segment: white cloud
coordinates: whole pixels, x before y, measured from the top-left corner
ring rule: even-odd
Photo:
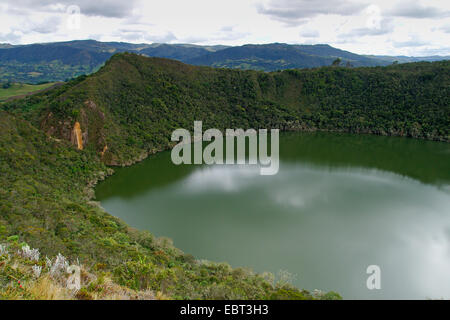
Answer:
[[[298,34],[302,37],[307,38],[316,38],[320,36],[320,34],[318,30],[303,30]]]
[[[445,25],[439,28],[439,30],[441,30],[446,33],[450,33],[450,23],[449,25]]]
[[[334,14],[347,16],[361,12],[368,4],[363,1],[356,2],[349,0],[331,0],[325,1],[303,0],[271,0],[259,3],[257,6],[259,13],[267,15],[273,19],[283,22],[289,26],[297,26],[306,23],[308,18],[312,18],[318,15],[327,15]]]
[[[16,32],[9,32],[5,33],[0,33],[0,42],[10,43],[14,43],[21,39],[21,34]]]
[[[416,55],[427,53],[449,55],[450,32],[449,21],[450,1],[434,0],[407,2],[403,0],[332,0],[328,1],[316,0],[181,0],[150,1],[146,0],[16,0],[3,0],[0,4],[0,42],[19,44],[93,38],[101,41],[154,42],[238,45],[249,43],[269,43],[273,42],[298,43],[327,43],[352,52],[365,54]],[[68,29],[66,9],[70,5],[78,5],[81,10],[81,28],[77,30]],[[419,46],[409,42],[417,39],[426,39],[427,43]]]
[[[137,0],[129,0],[125,1],[121,0],[16,0],[8,1],[9,6],[13,9],[22,10],[26,10],[30,9],[40,11],[58,12],[65,11],[68,6],[78,6],[83,14],[89,16],[101,16],[108,17],[123,18],[131,15],[136,4],[137,4]]]
[[[62,21],[62,17],[58,16],[51,16],[49,17],[42,20],[44,21],[29,21],[24,25],[20,27],[20,31],[24,33],[37,32],[37,33],[48,34],[52,33],[59,28],[60,25]]]
[[[399,17],[416,18],[420,19],[427,18],[444,18],[450,16],[450,12],[448,9],[444,9],[432,6],[425,5],[415,1],[406,1],[402,0],[402,1],[396,3],[393,8],[392,8],[386,12],[390,15]]]
[[[358,28],[352,29],[350,32],[342,34],[338,37],[343,38],[345,38],[350,39],[354,37],[371,36],[376,36],[385,35],[391,33],[394,29],[394,25],[391,19],[382,19],[379,23],[372,26],[366,26]]]
[[[428,45],[429,45],[429,43],[420,39],[416,38],[413,37],[413,38],[403,41],[395,41],[393,42],[393,46],[397,48],[401,48],[422,47]]]

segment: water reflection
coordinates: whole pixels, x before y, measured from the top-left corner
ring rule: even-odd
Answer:
[[[100,186],[97,195],[108,212],[120,217],[130,224],[141,229],[147,229],[160,236],[168,236],[174,239],[175,245],[199,258],[228,262],[235,266],[249,266],[258,271],[271,271],[286,270],[297,275],[295,285],[309,289],[336,290],[346,298],[382,298],[387,299],[410,298],[450,298],[450,195],[448,183],[449,165],[446,144],[431,144],[421,141],[416,145],[407,139],[395,139],[387,144],[378,143],[378,137],[359,138],[332,136],[327,144],[323,140],[323,134],[315,135],[289,135],[282,139],[281,146],[291,146],[283,151],[279,174],[275,176],[260,176],[257,168],[220,166],[214,167],[176,167],[178,171],[164,174],[170,168],[170,154],[161,154],[159,158],[151,159],[136,167],[124,169]],[[382,272],[382,291],[369,291],[366,287],[366,267],[373,264],[380,265]],[[421,145],[428,154],[420,155]],[[406,142],[403,150],[400,141]]]

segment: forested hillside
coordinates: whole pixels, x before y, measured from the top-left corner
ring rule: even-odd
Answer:
[[[327,299],[340,297],[333,293],[317,296],[297,289],[286,283],[277,282],[270,276],[256,275],[249,270],[240,268],[234,269],[224,263],[201,262],[173,247],[169,239],[153,237],[150,233],[132,229],[119,220],[103,211],[96,203],[90,202],[93,182],[109,174],[109,170],[99,160],[95,152],[87,150],[81,152],[71,147],[70,143],[52,138],[26,121],[0,111],[0,221],[0,299],[9,299],[41,297],[51,298],[53,283],[34,283],[30,265],[46,266],[45,256],[53,257],[61,253],[73,263],[79,263],[96,276],[84,274],[81,282],[87,284],[74,298],[90,299],[99,294],[108,299],[114,298],[113,294],[125,295],[125,289],[117,288],[112,292],[112,285],[105,282],[105,277],[122,286],[139,292],[126,294],[138,298],[212,299]],[[15,267],[11,267],[6,247],[13,254],[25,244],[40,250],[40,261],[16,260]],[[11,275],[22,282],[21,287],[10,288]]]
[[[202,263],[174,248],[167,240],[156,239],[148,233],[134,230],[105,212],[91,201],[93,184],[112,172],[105,165],[126,165],[173,145],[169,140],[173,130],[180,127],[191,129],[194,120],[202,120],[205,128],[280,128],[284,130],[323,130],[408,136],[449,142],[450,98],[450,62],[420,63],[371,68],[351,68],[330,67],[308,70],[289,70],[271,73],[191,66],[175,61],[124,53],[115,55],[95,74],[78,78],[63,85],[35,95],[1,105],[0,116],[0,243],[23,241],[53,256],[60,252],[72,259],[78,258],[87,264],[109,274],[118,284],[137,290],[153,290],[174,298],[230,298],[239,299],[290,298],[299,299],[316,297],[310,294],[241,269],[232,269],[225,264]],[[337,298],[334,293],[321,298]]]
[[[85,136],[86,145],[98,152],[105,151],[103,159],[107,164],[123,164],[144,156],[147,152],[169,147],[170,132],[179,127],[191,128],[194,120],[204,120],[204,127],[230,128],[241,127],[264,128],[277,127],[287,130],[329,130],[387,135],[396,135],[445,141],[449,140],[449,121],[450,91],[449,80],[450,62],[418,63],[385,67],[351,69],[347,68],[331,67],[308,70],[289,70],[272,73],[196,67],[170,60],[144,57],[132,54],[117,54],[97,73],[88,77],[83,77],[58,88],[20,101],[5,104],[4,109],[14,112],[25,113],[34,124],[53,136],[69,140],[75,120],[80,123]]]

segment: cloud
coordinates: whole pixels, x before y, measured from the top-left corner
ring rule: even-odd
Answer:
[[[0,42],[13,43],[15,43],[21,40],[21,35],[16,32],[11,32],[7,33],[0,33]]]
[[[266,15],[274,19],[282,22],[289,26],[297,26],[306,23],[308,19],[320,15],[334,14],[338,15],[347,16],[358,13],[364,9],[368,4],[360,1],[359,3],[348,0],[332,0],[326,1],[304,0],[268,0],[268,1],[257,4],[257,9],[258,13]]]
[[[182,43],[186,43],[199,44],[223,42],[228,41],[239,40],[245,38],[250,33],[237,33],[231,34],[215,34],[210,36],[200,37],[195,36],[191,37],[184,37],[180,39]]]
[[[143,38],[147,41],[149,41],[155,43],[166,43],[171,42],[178,39],[177,38],[172,32],[168,32],[164,34],[154,35],[148,35],[148,34]]]
[[[221,28],[221,31],[226,32],[232,32],[234,28],[234,26],[225,26]]]
[[[119,0],[6,0],[11,10],[18,12],[21,10],[27,11],[31,8],[35,11],[58,12],[64,12],[70,6],[74,5],[79,7],[81,11],[81,14],[88,16],[100,16],[112,18],[124,18],[133,14],[134,7],[137,3],[137,0],[125,0],[127,1]]]
[[[47,34],[55,32],[60,24],[61,24],[62,18],[58,16],[53,16],[41,22],[35,23],[31,23],[25,30],[21,30],[25,33],[34,32],[45,34]]]
[[[134,29],[127,29],[120,29],[114,35],[128,41],[143,41],[155,43],[168,43],[178,39],[172,32],[150,33],[144,30]]]
[[[240,39],[244,38],[250,34],[247,32],[241,32],[237,30],[236,30],[234,26],[227,26],[222,28],[221,29],[219,33],[218,33],[213,37],[215,41],[227,41]]]
[[[396,48],[404,48],[421,47],[429,44],[430,43],[417,39],[409,39],[411,40],[401,41],[395,41],[393,42],[393,46]]]
[[[143,39],[144,37],[144,32],[139,30],[124,30],[123,29],[119,30],[119,33],[115,34],[115,35],[127,41],[138,41]]]
[[[307,38],[316,38],[320,36],[320,33],[316,30],[303,30],[305,31],[301,31],[299,35],[302,37]]]
[[[443,26],[440,28],[438,29],[446,33],[450,33],[450,25],[447,25]]]
[[[0,0],[0,42],[19,44],[62,41],[93,38],[102,41],[193,43],[205,45],[221,44],[228,45],[242,45],[248,43],[298,42],[305,43],[328,43],[356,53],[369,54],[419,55],[424,50],[439,50],[438,53],[448,55],[448,43],[450,43],[450,29],[449,20],[445,18],[450,9],[449,1],[437,0],[418,0],[408,2],[404,0],[233,0],[219,3],[211,0],[196,0],[192,1],[172,0],[164,1],[130,0]],[[70,17],[67,13],[67,8],[71,5],[78,5],[81,10],[80,29],[69,29]],[[416,39],[429,41],[429,45],[414,47],[420,43]],[[49,19],[56,16],[62,19],[58,26],[58,19]],[[411,44],[413,47],[400,47]],[[395,40],[398,48],[393,46]],[[420,17],[433,17],[427,19]]]
[[[242,39],[251,34],[247,32],[243,32],[236,30],[234,26],[224,26],[217,32],[210,34],[212,35],[201,37],[196,36],[190,37],[185,37],[181,39],[183,43],[190,43],[199,44],[209,42],[213,42],[230,41]]]
[[[9,32],[0,33],[0,42],[16,43],[20,42],[23,36],[34,33],[45,34],[50,34],[55,32],[58,28],[62,21],[61,17],[53,16],[47,18],[42,21],[38,21],[28,20],[17,26],[11,27]]]
[[[376,36],[385,35],[390,33],[394,31],[394,25],[392,19],[386,18],[385,18],[378,22],[380,23],[374,25],[370,27],[366,27],[358,28],[352,30],[346,33],[339,35],[339,38],[350,38],[368,36]]]
[[[425,18],[441,18],[450,16],[450,11],[434,7],[429,6],[425,6],[417,2],[413,1],[403,1],[398,3],[391,9],[386,11],[387,15],[399,17],[414,18],[420,19]]]

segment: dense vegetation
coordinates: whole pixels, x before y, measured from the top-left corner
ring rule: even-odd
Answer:
[[[2,133],[0,140],[0,244],[11,246],[11,253],[23,246],[22,241],[41,249],[41,260],[27,263],[21,261],[19,267],[8,255],[0,253],[0,298],[37,298],[32,295],[36,286],[42,288],[45,284],[35,283],[32,276],[31,265],[45,266],[45,255],[52,257],[62,252],[71,262],[78,260],[101,279],[107,277],[122,286],[139,291],[147,291],[173,298],[278,299],[276,298],[309,299],[313,297],[309,292],[298,290],[283,282],[276,283],[270,276],[259,276],[246,269],[232,269],[227,265],[199,261],[173,247],[169,239],[157,239],[147,232],[138,231],[130,228],[98,207],[96,203],[89,202],[89,183],[105,176],[109,170],[99,161],[96,154],[88,150],[81,152],[74,149],[67,142],[56,140],[23,120],[0,110],[0,129]],[[87,283],[85,297],[93,296],[96,291]],[[20,280],[27,291],[15,284]],[[339,297],[332,293],[321,298]],[[47,282],[47,287],[55,285]]]
[[[295,68],[306,68],[328,66],[337,58],[341,59],[343,65],[355,67],[364,66],[380,66],[392,64],[395,60],[400,63],[405,62],[443,60],[449,57],[427,57],[421,58],[407,57],[365,56],[352,53],[323,44],[317,45],[291,45],[283,44],[247,45],[234,47],[220,46],[202,46],[186,44],[135,44],[119,42],[100,42],[91,40],[13,46],[8,44],[0,45],[0,83],[9,81],[31,83],[63,81],[85,74],[89,74],[95,71],[115,53],[124,52],[131,52],[153,57],[160,57],[178,60],[189,64],[206,66],[271,71]]]
[[[264,45],[246,45],[238,47],[233,47],[186,60],[186,62],[191,64],[227,68],[235,68],[247,70],[273,71],[286,69],[299,68],[310,68],[331,65],[336,58],[341,58],[343,64],[349,66],[370,66],[385,65],[390,64],[375,58],[370,58],[334,48],[328,45],[298,45],[276,44],[268,44]]]
[[[191,129],[194,120],[203,120],[204,127],[229,128],[279,128],[287,130],[332,130],[409,136],[436,140],[449,141],[450,97],[449,87],[450,62],[422,63],[358,69],[331,67],[309,70],[290,70],[272,73],[196,67],[165,59],[147,58],[132,54],[116,54],[96,74],[80,77],[61,86],[23,99],[3,104],[0,111],[0,242],[24,241],[48,255],[63,254],[71,259],[78,258],[91,268],[104,270],[117,283],[135,290],[151,290],[175,298],[314,298],[310,293],[298,290],[284,283],[276,284],[271,280],[242,269],[231,269],[228,265],[200,262],[174,248],[167,239],[155,239],[150,233],[133,230],[92,203],[92,185],[112,172],[104,165],[126,165],[143,158],[148,154],[171,146],[170,137],[172,130],[181,127]],[[71,145],[74,123],[79,122],[83,133],[84,151],[77,150]],[[335,298],[334,293],[323,298]]]
[[[23,100],[6,104],[3,109],[18,113],[25,113],[28,120],[48,133],[60,138],[69,140],[74,121],[79,121],[85,132],[88,147],[98,152],[108,147],[103,159],[107,164],[121,164],[128,163],[151,152],[170,147],[170,134],[176,127],[191,128],[195,120],[203,120],[205,127],[229,128],[242,127],[246,128],[275,127],[288,130],[325,130],[407,136],[444,141],[449,141],[449,119],[450,91],[449,80],[450,62],[419,63],[371,68],[352,68],[330,67],[308,70],[289,70],[271,73],[189,66],[175,61],[155,58],[147,58],[132,54],[116,54],[96,75],[80,78],[56,89]]]

